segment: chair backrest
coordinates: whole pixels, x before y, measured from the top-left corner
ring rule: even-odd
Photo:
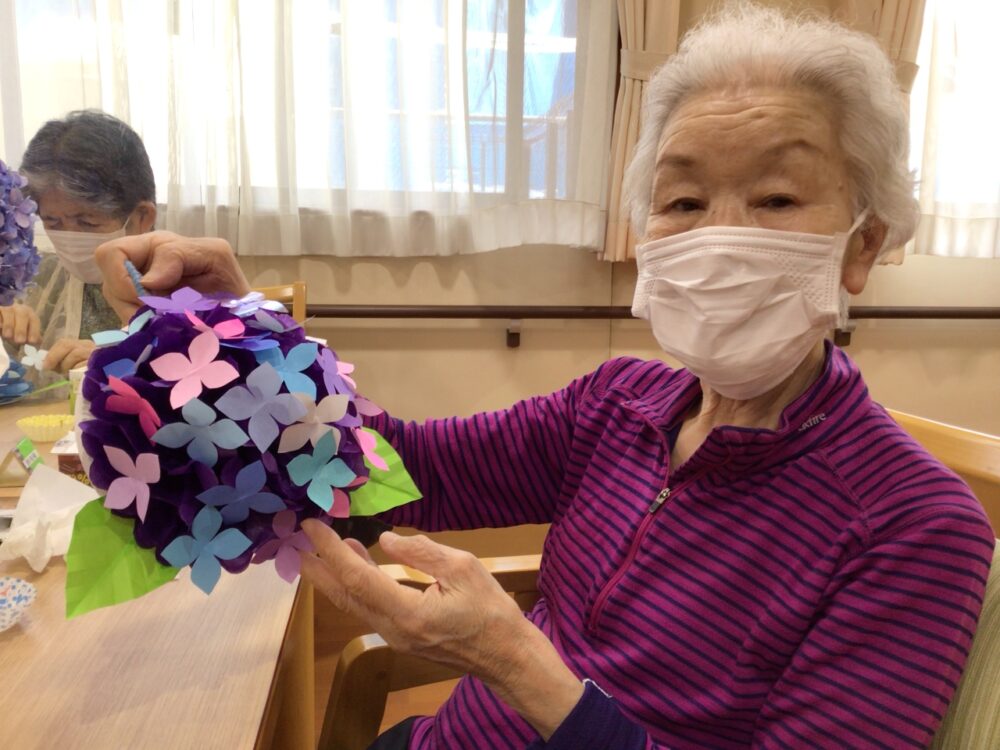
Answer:
[[[280,302],[290,308],[292,317],[300,324],[305,323],[306,313],[307,287],[304,281],[296,281],[285,285],[258,287],[253,290],[263,293],[266,299]]]
[[[944,719],[930,747],[934,750],[968,750],[1000,748],[1000,540],[998,540],[986,589],[986,593],[980,618],[964,673]]]

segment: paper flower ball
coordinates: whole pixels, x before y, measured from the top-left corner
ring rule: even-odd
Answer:
[[[0,161],[0,306],[10,305],[28,286],[38,271],[40,257],[34,242],[33,225],[36,218],[37,204],[23,193],[28,182],[22,174],[8,168],[4,162]]]
[[[363,418],[382,411],[357,393],[351,367],[321,342],[311,340],[281,306],[254,294],[238,300],[208,298],[188,288],[167,297],[143,296],[144,305],[124,331],[103,332],[93,337],[100,346],[91,357],[81,390],[88,417],[80,423],[81,449],[88,458],[90,482],[107,494],[99,511],[129,523],[137,550],[153,552],[158,566],[191,567],[193,583],[210,593],[224,569],[234,574],[253,564],[273,559],[281,576],[292,581],[298,572],[298,550],[308,548],[301,521],[372,514],[420,497],[396,454],[380,436],[363,426]],[[93,543],[79,518],[67,562],[70,577]]]

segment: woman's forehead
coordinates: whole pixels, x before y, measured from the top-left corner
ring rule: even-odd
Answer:
[[[101,221],[114,218],[104,211],[85,201],[71,197],[59,188],[50,188],[34,194],[39,207],[39,215],[43,220],[50,218],[68,219],[73,218],[82,218]]]
[[[712,92],[694,96],[682,103],[668,120],[661,135],[657,158],[659,162],[698,162],[715,154],[728,156],[730,152],[776,153],[789,149],[800,149],[820,157],[833,157],[839,155],[839,144],[829,103],[815,93],[794,89],[765,89],[742,92]]]

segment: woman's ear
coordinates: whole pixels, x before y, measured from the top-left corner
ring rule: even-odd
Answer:
[[[132,219],[129,223],[129,230],[135,230],[128,233],[141,234],[151,231],[154,228],[157,214],[157,209],[154,203],[150,201],[141,201],[132,212]]]
[[[857,234],[849,241],[842,274],[842,284],[851,295],[858,295],[865,288],[870,271],[883,245],[887,232],[887,225],[878,217],[874,216],[864,224]]]

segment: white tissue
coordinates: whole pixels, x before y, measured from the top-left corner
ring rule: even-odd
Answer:
[[[76,513],[88,502],[98,497],[100,492],[45,465],[39,465],[32,473],[23,490],[12,521],[10,530],[0,545],[0,563],[23,556],[34,571],[40,572],[46,567],[52,556],[64,555],[68,549]]]

